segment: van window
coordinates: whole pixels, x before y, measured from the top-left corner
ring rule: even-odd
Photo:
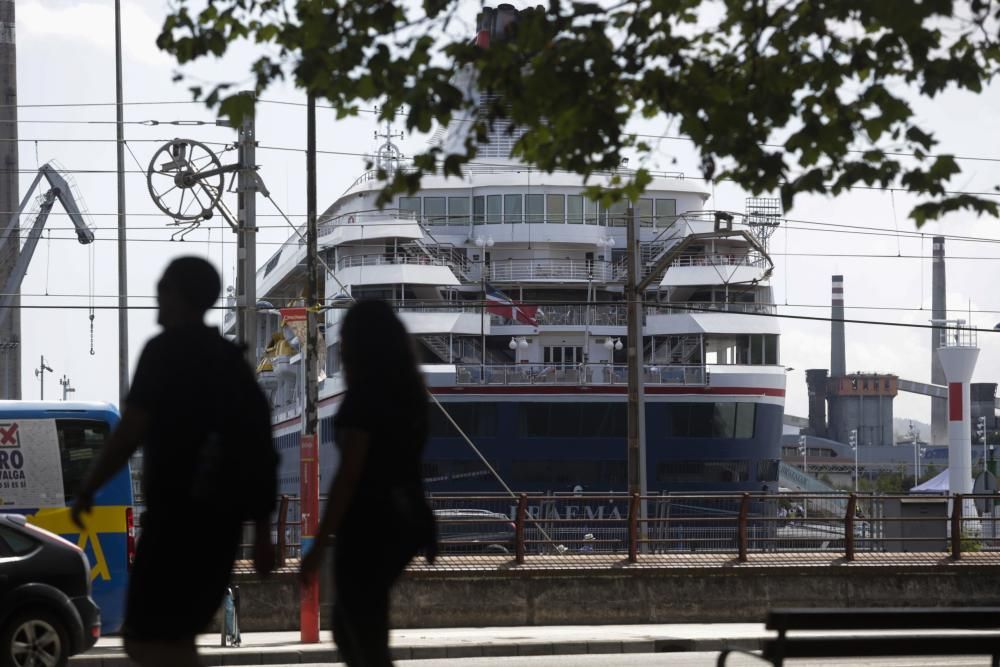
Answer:
[[[60,459],[62,464],[64,492],[67,505],[73,502],[76,493],[97,454],[104,445],[109,435],[108,423],[92,420],[74,420],[58,419],[56,423],[59,445]]]

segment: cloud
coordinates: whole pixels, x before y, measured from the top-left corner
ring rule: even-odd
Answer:
[[[78,40],[113,54],[115,46],[114,35],[114,8],[112,3],[82,3],[71,6],[51,6],[35,1],[23,3],[18,1],[16,12],[16,28],[20,38],[35,38],[69,40]],[[171,59],[157,48],[155,41],[161,25],[134,2],[122,2],[122,39],[123,59],[154,66],[165,66],[171,64]]]

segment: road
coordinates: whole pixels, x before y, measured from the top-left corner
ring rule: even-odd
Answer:
[[[680,653],[584,655],[547,656],[514,658],[508,657],[491,658],[438,659],[403,661],[397,662],[396,667],[568,667],[687,667],[715,667],[718,652],[684,652]],[[923,667],[988,667],[991,659],[984,657],[949,657],[872,659],[863,658],[855,659],[788,660],[785,664],[794,667]],[[733,655],[727,662],[728,667],[763,667],[768,663],[746,656]],[[300,667],[331,667],[327,664],[298,665],[297,666]],[[337,667],[342,667],[343,663],[337,663]]]

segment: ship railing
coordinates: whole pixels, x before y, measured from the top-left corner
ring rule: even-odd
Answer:
[[[538,385],[599,386],[614,385],[625,386],[628,382],[628,366],[623,364],[548,364],[523,363],[519,364],[497,365],[462,364],[456,368],[456,385]],[[703,387],[709,383],[709,373],[704,365],[664,365],[643,365],[643,380],[645,384],[665,386],[688,386]]]
[[[601,478],[593,476],[599,466],[562,468],[545,460],[520,462],[522,474],[576,491],[564,493],[434,493],[433,488],[451,484],[483,484],[492,474],[472,458],[467,465],[445,469],[432,462],[424,463],[424,481],[437,524],[439,557],[433,566],[420,557],[410,564],[411,569],[508,571],[513,566],[528,564],[532,569],[563,568],[615,569],[626,563],[650,567],[732,567],[733,561],[761,565],[843,568],[843,563],[941,568],[942,559],[968,567],[996,568],[1000,563],[1000,494],[934,495],[888,495],[850,492],[808,493],[793,490],[722,493],[596,494],[583,491],[583,484],[624,486],[625,460],[616,467],[601,461]],[[271,539],[278,545],[279,563],[293,572],[301,553],[301,511],[298,497],[282,495],[272,520]],[[683,467],[663,459],[656,474],[671,483],[697,484],[748,481],[731,479],[696,479]],[[252,529],[248,523],[236,568],[252,569]],[[590,472],[586,480],[573,476]],[[777,479],[763,485],[777,487]]]
[[[647,307],[645,311],[647,315],[694,314],[701,312],[715,312],[761,314],[776,314],[776,305],[772,303],[746,302],[734,302],[730,303],[718,302],[683,302],[675,304],[664,304],[652,307]]]
[[[745,266],[757,268],[764,268],[768,264],[764,258],[754,254],[697,253],[681,255],[674,259],[669,266],[674,267],[713,266],[730,266],[734,267]]]
[[[627,306],[623,304],[606,304],[591,306],[572,304],[541,304],[535,316],[539,326],[627,326]],[[665,304],[644,307],[643,311],[644,317],[656,315],[672,315],[695,314],[703,312],[714,312],[757,314],[775,314],[776,304],[751,302],[724,303],[716,302],[682,302],[675,304]],[[524,323],[512,319],[496,316],[495,323],[499,325],[520,325]]]
[[[317,233],[319,238],[332,233],[338,225],[369,224],[379,222],[385,223],[406,222],[415,222],[418,216],[412,210],[384,208],[386,209],[371,209],[346,212],[335,216],[323,218]]]
[[[554,259],[510,259],[490,262],[488,273],[489,279],[493,282],[550,281],[591,281],[606,282],[614,280],[614,272],[611,262],[590,260]]]
[[[392,265],[404,265],[452,266],[447,259],[429,256],[424,254],[416,255],[377,253],[379,254],[347,255],[341,256],[337,263],[337,271],[353,267]]]

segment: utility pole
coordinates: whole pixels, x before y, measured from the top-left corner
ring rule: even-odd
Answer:
[[[627,305],[627,360],[628,364],[627,383],[627,453],[629,494],[638,494],[644,498],[647,494],[647,488],[644,410],[642,369],[643,365],[642,324],[642,292],[639,288],[641,273],[639,243],[639,209],[630,202],[628,212],[626,248],[627,252],[627,281],[624,292]],[[645,533],[645,499],[640,502],[640,531]]]
[[[246,355],[252,367],[256,367],[257,357],[256,284],[256,196],[259,186],[256,170],[255,101],[253,92],[245,91],[241,93],[249,98],[250,110],[244,116],[238,129],[239,165],[237,180],[238,202],[236,320],[237,339],[246,346]]]
[[[121,15],[120,0],[115,0],[116,87],[117,169],[117,235],[118,285],[119,397],[122,402],[128,393],[129,379],[129,354],[127,294],[127,253],[125,199],[124,162],[123,88],[122,62]]]
[[[303,555],[312,547],[318,531],[319,507],[319,454],[317,432],[318,374],[319,342],[316,305],[318,294],[317,204],[315,95],[309,93],[307,109],[307,206],[306,263],[307,277],[305,299],[307,322],[307,334],[302,362],[305,390],[304,422],[300,444],[300,493],[302,512],[302,549]],[[310,581],[303,583],[300,593],[300,640],[304,643],[319,643],[319,577],[313,576]]]
[[[75,388],[71,387],[71,383],[68,377],[64,374],[62,378],[59,381],[59,383],[62,387],[63,395],[61,400],[66,401],[68,397],[68,394],[76,392]]]
[[[17,99],[15,5],[14,0],[0,0],[0,103],[0,190],[0,220],[6,222],[11,215],[18,210],[19,202]],[[0,399],[21,399],[20,299],[16,296],[11,305],[12,311],[6,323],[0,327]],[[0,238],[0,284],[6,284],[15,263],[20,246],[16,224],[8,238]]]
[[[40,386],[40,400],[44,400],[44,382],[45,372],[53,372],[53,369],[45,363],[44,354],[40,358],[40,364],[39,368],[34,369],[35,376],[39,378]]]

